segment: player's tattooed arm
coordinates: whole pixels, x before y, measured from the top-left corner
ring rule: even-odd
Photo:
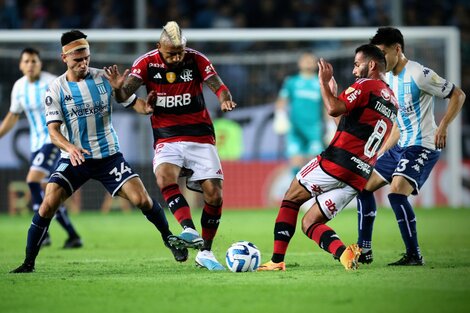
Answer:
[[[232,100],[232,96],[228,88],[224,84],[220,77],[218,75],[214,75],[209,77],[205,82],[208,87],[217,95],[221,108],[224,112],[233,110],[236,106],[236,103]]]
[[[130,75],[126,79],[122,87],[118,89],[114,89],[113,91],[116,101],[121,102],[122,102],[128,99],[131,95],[135,93],[142,84],[142,80],[134,76]]]

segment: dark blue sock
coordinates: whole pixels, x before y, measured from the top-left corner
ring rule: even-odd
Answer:
[[[391,205],[396,217],[401,234],[403,240],[406,247],[406,254],[414,254],[420,256],[420,252],[418,244],[417,234],[416,227],[416,218],[412,207],[408,200],[408,197],[404,195],[391,193],[388,196]]]
[[[151,223],[153,223],[160,232],[164,241],[166,241],[167,237],[172,234],[169,228],[168,222],[165,214],[163,209],[155,199],[152,199],[153,203],[152,209],[145,211],[142,210],[142,212]]]
[[[42,189],[40,183],[36,182],[28,182],[28,185],[31,193],[31,197],[33,210],[35,212],[37,212],[43,200]]]
[[[364,190],[357,195],[358,224],[358,240],[357,242],[360,247],[364,249],[371,249],[373,227],[377,211],[377,208],[375,198],[373,192]]]
[[[28,232],[25,263],[34,264],[40,249],[41,243],[44,238],[46,234],[51,221],[51,219],[41,217],[37,211],[33,217],[31,225]]]
[[[65,229],[68,234],[69,238],[79,238],[79,236],[75,230],[68,216],[67,209],[63,206],[61,206],[57,211],[55,215],[56,219],[61,226]]]

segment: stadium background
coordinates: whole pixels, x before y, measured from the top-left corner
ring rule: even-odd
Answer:
[[[17,66],[19,52],[26,46],[34,46],[41,51],[45,70],[60,75],[65,69],[59,58],[60,47],[58,41],[63,30],[77,28],[85,30],[107,29],[119,33],[119,29],[154,29],[154,39],[145,43],[111,42],[94,42],[90,36],[92,56],[91,66],[99,68],[117,63],[121,69],[128,68],[136,57],[153,48],[164,23],[169,20],[177,20],[184,30],[197,29],[256,29],[264,28],[279,29],[312,28],[341,27],[374,27],[384,25],[411,26],[454,26],[459,29],[461,42],[461,85],[466,94],[470,94],[470,12],[470,5],[465,1],[454,0],[445,2],[431,1],[382,1],[362,0],[352,1],[334,0],[324,4],[320,1],[296,0],[287,2],[234,0],[229,3],[214,0],[182,1],[137,1],[119,2],[113,1],[49,2],[40,0],[24,1],[0,0],[0,30],[24,30],[39,29],[57,32],[54,42],[0,42],[0,119],[8,112],[11,87],[20,74]],[[230,88],[239,107],[233,113],[220,116],[214,95],[206,91],[206,99],[213,119],[217,120],[218,142],[226,176],[225,207],[247,208],[276,206],[285,189],[287,171],[283,154],[283,139],[273,133],[271,125],[274,100],[284,77],[295,72],[297,58],[302,51],[309,50],[332,61],[340,89],[352,81],[351,68],[353,49],[363,41],[356,40],[292,41],[236,41],[230,42],[192,41],[188,35],[188,46],[200,50],[212,60],[221,77]],[[28,169],[29,148],[27,122],[23,119],[12,132],[0,140],[0,212],[16,209],[25,211],[27,204],[27,187],[22,183]],[[147,118],[114,106],[114,122],[124,154],[141,177],[152,195],[158,195],[151,168],[151,129]],[[406,55],[434,69],[445,77],[444,46],[442,41],[434,40],[430,28],[429,39],[414,42],[406,39]],[[445,174],[446,154],[437,165],[436,173],[427,184],[426,196],[414,200],[424,206],[448,205]],[[80,199],[76,199],[82,210],[99,210],[105,191],[99,184],[91,183],[83,187]],[[463,178],[470,177],[470,111],[464,107],[462,117]],[[464,188],[463,205],[470,208],[470,193]],[[437,104],[437,116],[439,120],[445,107]],[[469,186],[464,178],[463,187]]]

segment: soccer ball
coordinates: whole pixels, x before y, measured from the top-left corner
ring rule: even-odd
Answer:
[[[229,269],[233,272],[247,272],[256,270],[260,264],[261,260],[261,255],[259,249],[255,245],[250,242],[246,241],[239,241],[232,244],[228,249],[226,255],[226,263]]]

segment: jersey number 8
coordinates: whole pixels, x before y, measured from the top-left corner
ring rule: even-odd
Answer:
[[[369,138],[368,138],[367,142],[364,147],[364,155],[370,158],[372,158],[380,147],[387,130],[387,125],[385,121],[383,120],[379,120],[376,124],[373,132]]]

